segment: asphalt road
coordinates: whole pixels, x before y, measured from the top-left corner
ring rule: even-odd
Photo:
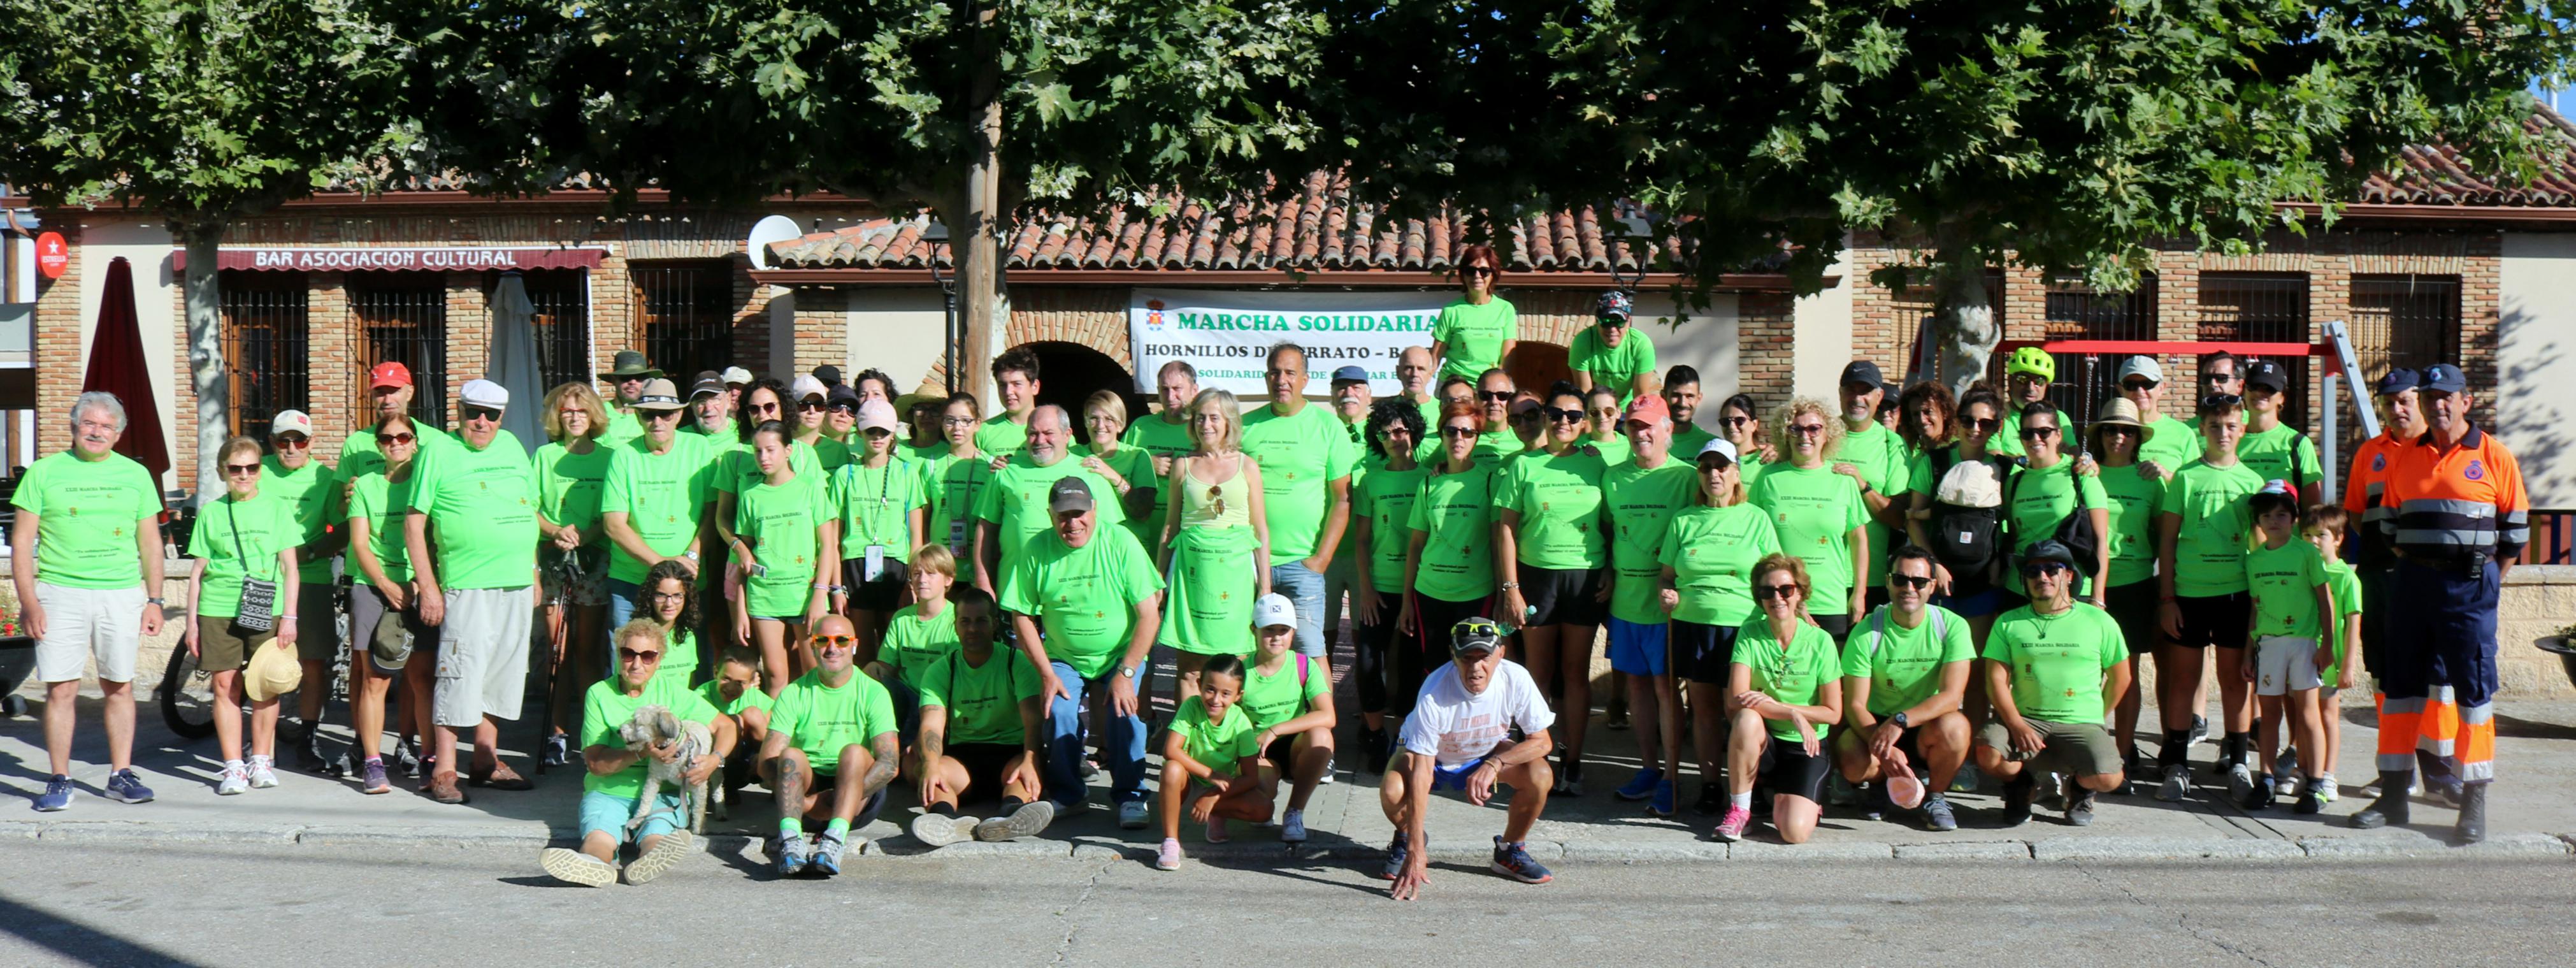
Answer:
[[[749,859],[699,856],[650,886],[589,889],[554,885],[523,852],[425,848],[361,851],[305,846],[66,847],[0,842],[0,965],[551,964],[574,965],[1154,965],[1223,961],[1319,964],[2012,964],[2563,965],[2576,933],[2564,901],[2576,893],[2576,861],[2457,858],[2378,863],[1752,862],[1647,866],[1563,863],[1554,884],[1524,887],[1465,866],[1437,864],[1424,901],[1392,903],[1363,861],[1190,863],[1178,872],[1159,873],[1134,860],[856,858],[837,881],[774,882]]]

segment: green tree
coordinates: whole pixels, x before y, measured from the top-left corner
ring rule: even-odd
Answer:
[[[2390,168],[2406,144],[2459,144],[2472,167],[2508,178],[2530,174],[2543,139],[2528,128],[2531,79],[2566,75],[2568,4],[2285,0],[1760,0],[1719,12],[1675,0],[1325,2],[1334,24],[1316,97],[1320,159],[1344,151],[1364,191],[1496,211],[1628,197],[1657,212],[1669,263],[1687,269],[1769,258],[1811,292],[1851,231],[1877,230],[1926,250],[1928,259],[1881,274],[1878,282],[1933,281],[1944,379],[1961,386],[1980,375],[2001,333],[1981,283],[1985,267],[2006,261],[2118,288],[2133,284],[2157,240],[2180,238],[2219,251],[2255,247],[2267,229],[2310,227],[2281,202],[2313,202],[2328,220],[2370,174]]]
[[[221,353],[217,247],[230,224],[311,192],[337,175],[365,176],[358,162],[397,155],[408,141],[400,65],[411,51],[368,0],[210,0],[0,0],[0,93],[0,170],[43,205],[127,206],[159,213],[186,248],[184,289],[191,379],[198,405],[198,496],[223,490],[215,453],[230,430],[229,379]]]
[[[1311,73],[1324,22],[1297,3],[1212,0],[874,0],[870,3],[787,0],[715,5],[690,0],[437,2],[416,83],[442,92],[426,123],[433,155],[485,176],[488,191],[539,192],[573,170],[598,175],[626,196],[651,183],[687,199],[740,205],[774,193],[828,190],[873,200],[891,212],[924,205],[949,226],[959,257],[969,360],[984,358],[1000,280],[996,242],[1005,214],[1025,204],[1122,205],[1147,186],[1182,183],[1209,195],[1260,183],[1268,151],[1301,148],[1312,127],[1290,100]]]

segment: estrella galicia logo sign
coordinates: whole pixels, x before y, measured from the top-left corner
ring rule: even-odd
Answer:
[[[1145,326],[1149,331],[1161,332],[1165,325],[1165,318],[1164,313],[1165,303],[1158,299],[1149,299],[1146,304]]]
[[[2372,467],[2374,472],[2381,472],[2387,470],[2387,457],[2384,453],[2375,455]]]
[[[2466,479],[2474,481],[2483,479],[2486,474],[2481,460],[2472,459],[2469,463],[2464,474]]]

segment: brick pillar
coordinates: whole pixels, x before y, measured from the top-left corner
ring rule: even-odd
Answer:
[[[445,312],[448,413],[437,416],[442,421],[459,421],[456,409],[464,382],[484,377],[489,365],[490,318],[479,272],[451,272],[445,274]]]
[[[1739,298],[1738,331],[1738,391],[1753,395],[1758,405],[1767,409],[1788,400],[1794,389],[1794,354],[1795,328],[1793,296],[1785,291],[1765,291],[1744,292]],[[1754,352],[1747,352],[1747,348],[1759,348]]]
[[[344,277],[341,273],[314,273],[307,275],[308,401],[315,426],[315,453],[335,460],[347,438],[370,414],[363,395],[368,361],[364,360],[360,336],[349,313]]]
[[[70,446],[68,412],[85,376],[82,349],[84,328],[80,310],[80,284],[87,267],[78,218],[67,218],[48,225],[65,236],[71,258],[64,276],[48,282],[39,276],[35,311],[32,361],[36,369],[37,401],[33,451],[38,458]]]

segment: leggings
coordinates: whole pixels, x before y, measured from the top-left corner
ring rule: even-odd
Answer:
[[[1425,675],[1423,650],[1417,637],[1399,626],[1389,615],[1386,621],[1378,623],[1361,623],[1355,626],[1356,677],[1361,711],[1365,713],[1393,713],[1399,716],[1410,711]],[[1387,594],[1387,607],[1395,608],[1394,596]]]

